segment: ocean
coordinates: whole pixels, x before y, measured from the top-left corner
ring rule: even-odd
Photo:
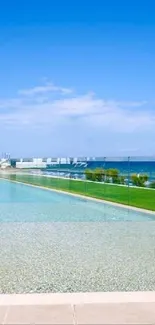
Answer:
[[[86,169],[90,169],[101,168],[106,169],[115,168],[119,170],[121,175],[127,176],[127,177],[134,173],[139,174],[146,174],[148,175],[150,180],[155,180],[155,160],[153,161],[136,161],[132,160],[128,161],[129,160],[119,161],[97,160],[93,161],[83,161],[76,163],[66,164],[62,164],[48,165],[46,169],[42,170],[44,174],[52,174],[56,175],[59,174],[62,176],[70,176],[74,178],[84,178],[84,174]]]

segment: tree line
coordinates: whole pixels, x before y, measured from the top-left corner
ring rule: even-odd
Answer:
[[[127,185],[129,181],[127,177],[120,174],[120,171],[117,169],[113,169],[115,168],[107,169],[97,168],[95,169],[86,169],[85,172],[85,176],[86,180],[99,182],[103,182],[117,184]],[[145,187],[149,179],[148,175],[146,174],[131,174],[129,178],[130,178],[131,183],[135,186],[141,187]],[[155,182],[150,182],[149,187],[154,188],[155,188]]]

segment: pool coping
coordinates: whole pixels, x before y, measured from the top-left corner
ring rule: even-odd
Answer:
[[[94,292],[90,293],[86,292],[87,293],[64,293],[30,294],[22,294],[0,295],[0,324],[8,325],[9,324],[21,324],[26,325],[34,324],[39,325],[43,324],[58,325],[94,325],[98,324],[103,325],[117,325],[115,324],[123,325],[127,324],[140,325],[145,324],[150,325],[155,324],[155,292],[101,292],[96,293]]]
[[[106,200],[99,199],[88,196],[87,196],[80,194],[72,193],[67,191],[59,190],[52,188],[50,188],[42,186],[26,183],[18,181],[10,180],[6,178],[0,177],[0,180],[5,180],[9,182],[26,185],[27,186],[38,188],[45,190],[54,192],[79,198],[96,202],[99,202],[104,204],[109,205],[116,207],[125,208],[123,209],[130,210],[140,212],[147,214],[150,214],[155,216],[155,211],[151,210],[149,210],[132,206],[128,205],[126,205],[119,203]]]
[[[155,303],[155,291],[138,291],[136,292],[88,292],[66,293],[45,293],[13,294],[0,294],[0,306],[4,306],[9,305],[9,306],[22,305],[62,305],[67,304],[76,305],[83,304],[81,305],[88,304],[111,304],[134,303]]]

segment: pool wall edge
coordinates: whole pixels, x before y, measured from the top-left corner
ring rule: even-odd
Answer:
[[[125,303],[155,303],[155,291],[147,292],[97,292],[75,293],[52,293],[30,294],[0,294],[0,306],[11,305],[58,305],[69,304],[73,305],[82,304],[96,304],[109,303],[113,304],[118,303],[118,304]]]

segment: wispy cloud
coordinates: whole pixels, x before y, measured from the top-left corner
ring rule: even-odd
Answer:
[[[134,107],[132,108],[136,107],[135,108],[144,106],[149,103],[146,101],[132,101],[134,102],[130,101],[132,102],[128,101],[129,102],[120,101],[122,102],[117,102],[117,105],[123,107],[130,107],[130,108]]]
[[[155,115],[153,111],[149,110],[143,110],[135,109],[146,105],[147,101],[129,102],[110,100],[105,100],[102,98],[97,98],[94,94],[90,93],[82,95],[71,95],[71,90],[66,88],[54,86],[53,84],[49,83],[42,86],[38,86],[30,89],[19,91],[17,97],[10,99],[0,99],[0,108],[4,110],[0,115],[0,120],[6,123],[15,123],[26,124],[26,120],[30,125],[37,123],[45,125],[45,123],[50,124],[55,120],[63,118],[68,119],[72,118],[77,119],[77,118],[87,124],[87,123],[97,127],[111,127],[112,130],[127,132],[131,132],[138,127],[139,128],[148,128],[155,124]],[[59,92],[60,95],[65,94],[65,98],[60,96],[56,99],[51,98],[50,93],[53,91]]]
[[[19,90],[19,95],[27,96],[31,96],[44,94],[49,93],[56,92],[60,94],[66,95],[72,93],[72,89],[60,87],[56,86],[53,84],[49,82],[42,86],[37,86],[32,88]]]
[[[1,130],[7,127],[7,130],[15,130],[17,135],[20,130],[26,134],[32,132],[38,134],[52,133],[52,137],[56,138],[57,145],[62,146],[69,146],[73,151],[74,146],[80,148],[82,142],[83,149],[87,147],[90,140],[93,153],[99,140],[110,146],[110,141],[117,139],[117,143],[125,143],[120,148],[120,153],[127,150],[127,142],[130,148],[134,146],[137,148],[140,144],[142,134],[146,133],[150,140],[153,135],[155,138],[155,110],[149,107],[148,101],[130,101],[106,100],[91,93],[80,95],[73,93],[70,89],[56,86],[51,83],[47,83],[43,85],[35,87],[31,89],[26,89],[18,92],[18,95],[13,98],[0,99],[0,122]],[[56,92],[58,96],[51,96],[51,92]]]

